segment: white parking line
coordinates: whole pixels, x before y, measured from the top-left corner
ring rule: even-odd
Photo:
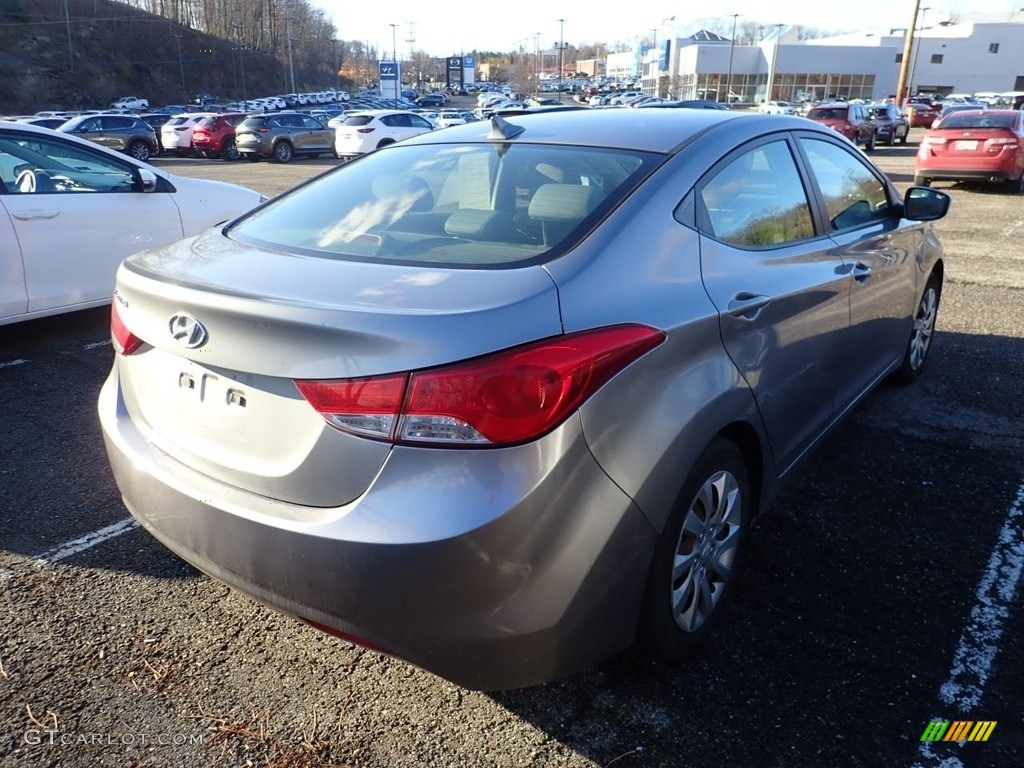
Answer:
[[[14,366],[31,362],[26,359],[16,359],[10,361],[0,362],[0,368]]]
[[[54,563],[90,548],[105,541],[137,528],[139,524],[134,518],[128,518],[97,530],[79,538],[59,545],[37,556],[35,560],[41,564]]]
[[[111,345],[112,341],[108,339],[104,341],[95,342],[87,344],[83,346],[83,350],[89,350],[103,346],[107,346]]]
[[[975,604],[955,652],[948,680],[939,688],[939,699],[965,716],[971,716],[980,703],[998,653],[1005,626],[1018,595],[1024,567],[1024,482],[1018,489],[978,587]],[[941,757],[934,752],[931,742],[921,742],[919,758],[911,768],[962,768],[963,762],[952,756]]]

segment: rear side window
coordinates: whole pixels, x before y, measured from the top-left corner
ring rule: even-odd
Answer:
[[[788,144],[783,139],[759,146],[731,160],[703,185],[700,195],[705,221],[702,229],[720,241],[733,245],[752,248],[777,246],[813,237],[815,232],[808,198]]]

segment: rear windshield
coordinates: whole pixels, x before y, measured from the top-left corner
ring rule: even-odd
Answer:
[[[869,108],[869,115],[873,118],[889,118],[889,113],[887,107],[878,107],[876,108]]]
[[[343,123],[344,126],[364,126],[373,120],[373,116],[363,115],[359,116],[353,116],[347,117]]]
[[[300,187],[240,220],[227,231],[228,236],[248,244],[330,259],[479,268],[518,266],[551,259],[576,243],[605,216],[664,158],[660,155],[617,149],[482,143],[478,144],[397,145],[368,155]]]
[[[196,125],[205,127],[212,126],[217,122],[217,118],[209,117],[208,118],[204,118],[198,121]]]
[[[1012,129],[1017,116],[1009,115],[976,115],[952,113],[942,120],[938,127],[945,129]]]
[[[248,117],[240,123],[240,127],[261,127],[265,125],[267,121],[267,119],[263,117]]]
[[[185,117],[172,117],[163,125],[171,126],[175,126],[183,124],[188,122],[189,118]]]
[[[809,111],[807,118],[814,120],[825,120],[830,119],[839,120],[843,120],[847,118],[847,108],[816,108]]]

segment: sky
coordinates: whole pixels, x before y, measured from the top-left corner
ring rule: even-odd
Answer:
[[[567,4],[556,5],[546,0],[517,0],[511,3],[440,4],[414,0],[392,0],[385,4],[344,0],[312,0],[311,4],[324,10],[333,22],[341,39],[365,41],[390,55],[393,39],[401,56],[407,56],[410,48],[438,56],[467,53],[473,50],[533,51],[539,36],[540,49],[552,48],[564,31],[564,42],[576,46],[588,43],[634,42],[643,37],[650,39],[655,28],[659,40],[673,31],[680,36],[697,31],[700,19],[719,18],[723,27],[731,24],[731,15],[737,12],[739,24],[749,20],[771,26],[777,23],[798,24],[836,32],[908,26],[914,8],[913,0],[858,0],[852,3],[812,2],[805,0],[776,0],[768,11],[764,0],[729,0],[721,5],[721,17],[703,10],[686,12],[669,3],[653,3],[640,14],[632,14],[630,4]],[[1007,13],[1024,6],[1024,0],[920,0],[921,7],[931,8],[924,17],[929,25],[941,14],[970,12]]]

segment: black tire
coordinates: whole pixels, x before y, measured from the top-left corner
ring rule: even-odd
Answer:
[[[286,141],[280,141],[274,146],[273,153],[273,157],[276,162],[284,164],[290,162],[294,156],[294,151],[292,145]]]
[[[909,130],[897,139],[900,145],[906,145],[909,133]]]
[[[393,139],[382,139],[375,148],[379,149],[392,144],[395,143]]]
[[[918,302],[913,324],[901,366],[893,374],[894,381],[899,384],[911,384],[920,377],[925,367],[933,344],[935,328],[940,301],[942,284],[940,278],[933,274],[927,282],[921,297]]]
[[[638,640],[647,651],[662,660],[674,663],[683,660],[699,649],[720,622],[727,597],[739,574],[749,528],[752,499],[746,464],[743,455],[734,443],[719,436],[704,450],[689,473],[655,549],[638,628]]]
[[[1007,193],[1014,194],[1019,194],[1024,192],[1024,172],[1018,179],[1004,181],[1004,189]]]
[[[913,185],[916,186],[931,187],[931,179],[919,175],[915,175]]]
[[[148,161],[150,158],[152,153],[148,142],[136,140],[131,143],[128,147],[128,154],[135,159],[144,162]]]
[[[872,152],[875,150],[876,146],[877,137],[875,132],[872,132],[868,140],[865,145],[865,152]]]
[[[222,158],[226,161],[235,161],[239,160],[241,156],[237,149],[234,139],[230,138],[227,138],[224,143],[222,153]]]

